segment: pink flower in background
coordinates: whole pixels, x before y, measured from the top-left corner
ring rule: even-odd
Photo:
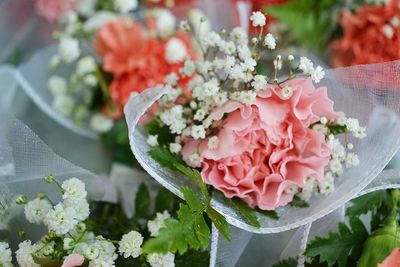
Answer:
[[[239,197],[253,208],[257,206],[264,210],[271,210],[289,203],[294,198],[293,187],[304,187],[307,177],[320,181],[324,180],[324,169],[328,165],[331,154],[323,134],[308,128],[311,124],[319,120],[322,115],[331,119],[337,118],[340,114],[333,112],[333,102],[328,98],[326,88],[315,89],[310,78],[305,79],[293,79],[279,86],[272,86],[263,91],[263,95],[258,95],[253,105],[247,106],[235,101],[229,101],[221,107],[213,111],[210,116],[215,121],[221,120],[226,115],[218,135],[218,145],[213,149],[208,146],[209,139],[202,141],[190,139],[186,140],[182,152],[183,158],[188,165],[196,167],[189,159],[195,153],[199,153],[202,177],[205,183],[209,184],[223,192],[227,198]],[[292,87],[293,93],[288,100],[281,94],[284,87]]]
[[[68,256],[67,256],[64,261],[62,266],[60,267],[72,267],[81,266],[84,262],[84,257],[78,254],[72,254]]]
[[[45,18],[50,22],[55,22],[61,15],[70,10],[74,10],[76,6],[77,0],[35,0],[35,7],[38,13],[39,14]]]
[[[400,267],[400,249],[398,248],[394,248],[391,253],[382,263],[378,264],[378,266],[376,267]]]

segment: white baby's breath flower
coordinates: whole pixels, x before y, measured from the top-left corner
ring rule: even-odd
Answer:
[[[313,72],[314,68],[313,64],[310,59],[309,59],[306,57],[301,57],[300,60],[299,69],[305,74],[311,74]]]
[[[293,195],[297,194],[299,191],[299,187],[296,185],[291,185],[287,187],[286,186],[285,192],[286,194]]]
[[[192,154],[188,157],[188,158],[190,162],[193,166],[196,166],[200,164],[200,155],[198,153],[194,153]]]
[[[175,265],[174,261],[175,257],[175,255],[169,252],[166,254],[152,253],[147,256],[147,261],[150,265],[152,267],[174,267]]]
[[[115,265],[114,264],[109,262],[109,261],[99,259],[95,259],[90,261],[88,267],[115,267]]]
[[[251,58],[246,58],[244,62],[242,63],[241,64],[242,68],[243,66],[244,71],[254,71],[255,67],[256,67],[257,63],[254,59],[250,57]]]
[[[175,86],[177,83],[179,79],[178,75],[175,73],[173,72],[169,74],[165,77],[165,81],[168,85],[172,86]]]
[[[324,135],[326,135],[328,132],[328,128],[324,125],[318,124],[314,124],[316,125],[313,125],[312,129]]]
[[[239,81],[244,79],[245,78],[245,74],[242,66],[238,65],[234,65],[229,71],[229,77],[234,80],[238,80]]]
[[[194,36],[199,36],[197,37],[201,40],[211,29],[211,24],[209,20],[207,19],[205,15],[200,9],[196,8],[191,8],[188,13],[188,17],[191,28],[193,31]]]
[[[320,195],[321,194],[326,195],[334,191],[335,188],[334,183],[333,181],[326,180],[322,180],[318,185]]]
[[[186,20],[182,20],[181,22],[180,20],[179,27],[181,30],[189,32],[191,29],[191,28],[188,21]]]
[[[153,147],[158,146],[158,135],[149,135],[147,139],[147,143],[151,146]]]
[[[72,199],[68,199],[63,202],[64,209],[65,208],[70,207],[74,209],[75,213],[75,218],[79,221],[83,221],[87,219],[89,217],[90,213],[89,204],[86,199],[76,199],[70,200]]]
[[[71,114],[74,108],[75,104],[74,100],[69,96],[67,95],[58,95],[53,99],[53,103],[52,104],[55,109],[62,114],[66,116],[72,115]]]
[[[155,10],[156,27],[158,32],[162,37],[166,37],[169,36],[174,33],[176,25],[176,19],[174,15],[167,9],[159,9]]]
[[[96,0],[80,0],[79,2],[78,0],[76,11],[77,9],[78,13],[86,17],[88,17],[94,14],[95,10],[96,2]]]
[[[265,37],[264,41],[264,45],[268,47],[268,49],[274,50],[276,47],[276,40],[274,36],[270,33],[268,33]]]
[[[191,60],[186,60],[184,64],[183,68],[180,69],[180,73],[185,76],[191,76],[194,72],[196,69],[196,67],[193,61]]]
[[[203,121],[206,115],[206,111],[203,109],[201,108],[197,110],[194,116],[194,119],[198,121]]]
[[[294,56],[290,54],[289,56],[288,54],[288,60],[289,62],[293,62],[294,60]]]
[[[200,60],[196,62],[197,71],[201,74],[204,75],[206,75],[211,71],[212,67],[212,63],[209,61],[204,61]]]
[[[227,55],[232,55],[236,50],[236,46],[234,42],[232,41],[221,41],[219,44],[219,49]]]
[[[165,58],[169,64],[174,64],[184,61],[188,54],[185,44],[179,39],[177,38],[172,38],[167,42],[165,52]]]
[[[209,149],[214,149],[218,147],[219,142],[219,138],[217,136],[213,136],[209,138],[208,141],[207,145]]]
[[[62,77],[54,75],[50,77],[50,78],[48,81],[48,88],[50,92],[54,97],[59,96],[65,95],[67,92],[67,84],[66,80]]]
[[[239,54],[239,58],[244,61],[245,60],[252,57],[250,48],[249,48],[247,44],[243,45],[239,45],[237,48],[238,54]]]
[[[253,12],[250,18],[251,22],[252,20],[252,25],[255,27],[260,26],[262,27],[266,25],[266,18],[264,14],[259,11],[255,11],[257,12]]]
[[[40,265],[36,264],[33,259],[32,254],[34,252],[39,248],[35,245],[32,245],[31,241],[29,240],[25,240],[18,245],[18,249],[15,253],[16,255],[16,259],[20,267],[40,267]]]
[[[387,24],[383,26],[382,29],[383,34],[389,39],[392,39],[394,35],[395,31],[391,25]]]
[[[242,27],[236,27],[230,32],[230,36],[231,40],[235,41],[237,43],[242,45],[246,44],[247,47],[248,37],[248,36],[245,30],[244,31]]]
[[[117,10],[122,13],[127,13],[132,10],[136,8],[137,8],[138,4],[138,0],[113,0],[113,3]]]
[[[91,119],[90,120],[90,126],[92,130],[98,133],[104,133],[109,131],[113,126],[114,125],[113,120],[107,117],[100,113],[96,113],[98,114],[93,115]]]
[[[67,63],[70,63],[74,61],[79,58],[80,54],[79,41],[76,39],[69,37],[62,37],[59,44],[58,49],[58,53],[60,56],[61,60],[62,60]]]
[[[322,67],[321,66],[317,66],[316,68],[312,70],[311,75],[311,79],[317,83],[318,83],[324,78],[325,74],[325,73]]]
[[[68,200],[85,199],[87,195],[87,193],[85,189],[85,185],[82,181],[77,178],[73,177],[63,182],[61,186],[64,192],[62,196],[64,200]]]
[[[253,88],[257,91],[263,90],[267,87],[268,83],[267,81],[267,77],[263,75],[257,75],[253,77],[255,78],[251,84]]]
[[[209,81],[203,84],[203,90],[202,94],[205,94],[207,96],[212,96],[219,92],[219,84],[217,79],[214,78]]]
[[[346,162],[345,160],[346,168],[348,168],[359,165],[360,162],[358,156],[354,153],[348,153],[346,157]]]
[[[37,198],[31,201],[30,201],[25,205],[24,210],[25,216],[27,220],[31,223],[35,223],[38,224],[42,223],[44,219],[48,212],[52,209],[52,205],[50,203],[47,199],[41,199]]]
[[[203,41],[202,45],[206,48],[211,47],[215,47],[219,45],[219,44],[222,40],[220,35],[213,31],[212,31],[208,33],[207,34],[203,39]]]
[[[143,237],[139,232],[135,231],[132,231],[124,235],[119,243],[119,253],[125,258],[131,257],[133,258],[137,258],[142,252],[141,246],[143,242]]]
[[[94,58],[90,56],[85,56],[80,59],[77,64],[77,68],[76,72],[79,76],[83,76],[87,74],[92,73],[96,70],[97,66]]]
[[[74,229],[78,222],[76,218],[76,214],[74,209],[70,207],[64,208],[61,204],[57,204],[54,208],[55,209],[50,210],[45,217],[44,222],[44,223],[48,228],[49,230],[53,231],[59,236],[63,235]]]
[[[195,140],[200,139],[204,139],[206,134],[204,126],[200,125],[194,125],[192,126],[191,135]]]
[[[240,91],[239,101],[248,106],[253,104],[256,100],[257,95],[256,92],[252,91],[242,91],[241,93]]]
[[[353,132],[353,136],[357,138],[361,139],[366,137],[366,128],[364,127],[359,127]]]
[[[84,76],[83,81],[84,85],[91,87],[92,87],[96,86],[98,82],[96,76],[93,74],[89,74]]]
[[[338,160],[340,159],[335,158],[330,161],[329,166],[330,171],[337,176],[341,176],[343,173],[343,168],[342,163]]]
[[[168,211],[166,210],[162,213],[157,212],[156,216],[157,217],[152,220],[149,220],[147,223],[148,230],[150,234],[150,236],[155,237],[159,235],[159,230],[164,227],[165,227],[165,220],[169,219],[170,217],[170,215]]]
[[[169,149],[171,152],[172,153],[179,154],[179,152],[180,152],[182,148],[181,144],[177,143],[170,143],[169,145]]]
[[[228,101],[227,92],[223,91],[225,92],[221,92],[217,93],[213,96],[213,100],[217,106],[221,106],[222,105]]]
[[[12,253],[8,243],[4,242],[0,242],[0,266],[7,267],[12,267]]]

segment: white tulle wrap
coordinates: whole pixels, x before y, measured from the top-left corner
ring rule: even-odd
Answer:
[[[241,251],[250,234],[245,232],[269,234],[283,232],[299,227],[303,233],[304,239],[300,248],[304,248],[309,229],[311,223],[333,212],[353,198],[363,193],[363,189],[371,191],[392,186],[395,181],[386,176],[374,181],[398,150],[400,146],[400,104],[400,61],[393,62],[326,70],[326,76],[321,85],[327,87],[329,96],[335,103],[335,109],[345,112],[347,116],[359,118],[361,124],[367,126],[367,137],[361,140],[351,140],[360,159],[360,164],[356,167],[347,170],[336,182],[336,188],[334,192],[326,196],[315,196],[311,199],[309,208],[302,208],[284,207],[277,210],[280,220],[270,220],[258,213],[258,218],[261,223],[261,228],[255,228],[243,221],[239,215],[228,203],[221,193],[214,191],[211,205],[222,214],[233,227],[233,241],[229,244],[219,238],[217,233],[213,232],[212,253],[216,256],[211,263],[218,266],[231,266],[230,262],[234,260],[233,254],[226,253],[221,250]],[[151,148],[147,143],[143,127],[138,124],[141,117],[154,102],[155,102],[170,89],[167,87],[150,89],[130,99],[124,110],[129,129],[129,135],[131,148],[136,158],[146,171],[165,187],[175,194],[181,197],[180,186],[187,185],[195,187],[187,177],[163,168],[149,156],[148,152]],[[392,171],[395,176],[390,178],[396,178],[396,171]],[[220,265],[219,256],[223,259]]]

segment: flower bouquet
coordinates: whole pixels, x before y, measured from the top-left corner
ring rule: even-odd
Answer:
[[[313,221],[334,210],[362,189],[375,177],[396,151],[399,142],[393,135],[397,147],[390,151],[390,156],[380,156],[372,161],[368,159],[365,140],[377,140],[376,133],[384,128],[398,127],[397,107],[388,105],[388,109],[373,105],[365,106],[355,105],[352,99],[343,96],[346,80],[342,81],[344,74],[352,70],[328,71],[325,84],[336,98],[335,105],[340,106],[350,114],[360,114],[363,122],[368,122],[373,138],[366,135],[366,130],[356,119],[334,110],[334,102],[328,96],[326,87],[315,88],[314,83],[324,83],[324,70],[303,56],[297,61],[293,55],[285,59],[278,55],[272,63],[273,71],[267,76],[257,71],[257,63],[263,52],[275,49],[276,39],[269,33],[249,39],[244,31],[238,28],[231,31],[211,32],[197,40],[203,54],[196,60],[187,59],[178,74],[191,78],[188,84],[189,94],[185,94],[175,78],[168,81],[168,87],[149,89],[130,99],[125,108],[131,148],[136,158],[145,170],[164,186],[188,202],[180,208],[178,220],[168,221],[160,236],[148,242],[143,248],[159,247],[160,251],[184,251],[188,247],[201,245],[210,232],[203,222],[205,213],[224,237],[230,239],[228,223],[250,232],[272,233],[288,230]],[[166,242],[167,237],[173,235],[178,227],[188,227],[187,238],[175,238],[176,242]],[[265,16],[260,12],[254,12],[251,17],[252,25],[260,28],[265,25]],[[153,112],[154,102],[158,107],[153,119],[144,126],[140,119],[150,107]],[[357,91],[356,95],[365,101],[365,93]],[[398,88],[398,82],[391,81],[392,88]],[[288,74],[282,78],[284,64]],[[380,118],[387,118],[384,123]]]

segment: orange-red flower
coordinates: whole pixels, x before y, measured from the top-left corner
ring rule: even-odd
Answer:
[[[179,69],[183,66],[184,62],[171,63],[166,60],[165,53],[167,44],[169,39],[161,39],[156,37],[147,29],[139,23],[126,18],[123,18],[118,20],[108,23],[97,31],[93,45],[98,53],[102,57],[104,64],[104,70],[113,74],[113,80],[110,86],[110,94],[115,106],[117,110],[121,110],[123,106],[128,100],[132,92],[141,92],[158,84],[163,84],[165,76],[173,72],[178,73]],[[186,33],[179,32],[173,36],[181,41],[184,45],[188,53],[188,57],[194,58],[194,50],[191,45],[189,37]],[[181,86],[185,86],[187,79],[180,78]]]
[[[333,50],[332,61],[333,65],[338,66],[346,66],[358,64],[364,64],[384,62],[394,60],[400,58],[400,3],[396,0],[391,0],[386,6],[364,6],[360,8],[354,14],[347,10],[343,11],[341,15],[341,24],[344,30],[344,34],[342,38],[333,42],[332,45]]]

